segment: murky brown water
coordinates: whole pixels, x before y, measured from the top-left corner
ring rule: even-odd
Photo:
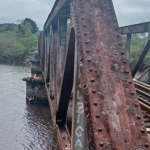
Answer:
[[[22,78],[25,77],[30,74],[30,67],[20,66],[4,65],[0,64],[0,150],[50,150],[55,148],[51,148],[50,144],[53,143],[53,132],[49,108],[48,106],[44,106],[26,105],[25,95],[26,91],[26,86],[25,82],[22,81]]]

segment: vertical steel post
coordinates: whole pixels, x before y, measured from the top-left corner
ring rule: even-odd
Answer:
[[[67,18],[63,17],[59,17],[58,20],[58,44],[57,59],[57,103],[59,103],[60,94],[61,90],[62,81],[63,79],[63,75],[64,71],[63,70],[63,66],[65,58],[66,47],[67,33]]]
[[[126,44],[125,49],[126,47],[126,51],[128,62],[130,60],[130,56],[131,46],[131,42],[132,34],[128,33],[130,34],[127,34]]]
[[[79,39],[76,39],[75,48],[75,52],[74,69],[74,77],[73,94],[73,101],[72,118],[72,137],[71,150],[85,150],[87,145],[87,139],[85,123],[85,118],[83,98],[81,90],[79,86],[80,84],[80,75],[79,58],[79,54],[80,48],[81,48],[79,43]]]
[[[132,74],[133,78],[136,74],[140,66],[144,59],[150,48],[150,40],[147,40],[145,44],[143,49],[141,50],[136,62],[134,66],[133,65]]]

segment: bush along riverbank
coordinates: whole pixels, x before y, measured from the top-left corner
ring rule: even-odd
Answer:
[[[18,21],[18,24],[0,24],[0,60],[13,62],[14,61],[23,62],[30,61],[30,59],[32,59],[34,51],[38,48],[38,35],[36,34],[39,34],[38,28],[35,22],[32,20],[28,18],[26,18],[26,19]]]

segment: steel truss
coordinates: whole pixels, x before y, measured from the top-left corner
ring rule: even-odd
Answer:
[[[39,38],[39,52],[45,80],[48,97],[50,105],[53,122],[56,129],[59,146],[61,150],[83,150],[87,149],[94,150],[128,150],[149,149],[149,142],[145,126],[143,120],[130,69],[121,38],[121,33],[117,21],[112,1],[113,0],[56,0],[53,8],[44,26],[44,29]],[[71,117],[68,117],[67,110],[71,112],[72,111]]]

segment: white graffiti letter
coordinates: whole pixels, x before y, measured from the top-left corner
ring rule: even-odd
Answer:
[[[82,133],[80,131],[84,131],[84,129],[81,126],[79,126],[76,128],[75,133],[77,137],[81,137],[82,136]],[[81,130],[79,131],[79,130]],[[79,131],[79,132],[78,132]]]
[[[77,102],[77,106],[78,108],[76,112],[80,114],[84,113],[83,104],[83,102]]]
[[[77,146],[82,147],[82,144],[80,140],[79,139],[76,141],[75,148]]]

